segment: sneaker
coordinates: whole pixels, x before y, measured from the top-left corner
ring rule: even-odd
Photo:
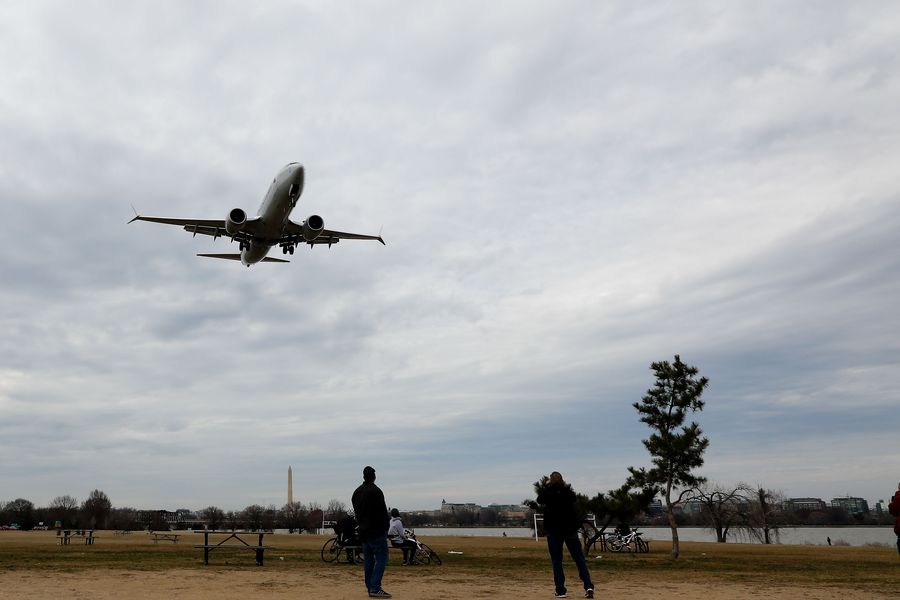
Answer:
[[[376,592],[369,592],[369,597],[374,598],[391,598],[392,596],[391,594],[382,589],[381,589]]]
[[[561,593],[555,593],[554,597],[557,598],[567,598],[567,593],[565,592]]]
[[[594,598],[594,590],[591,588],[585,590],[584,597],[587,598]]]

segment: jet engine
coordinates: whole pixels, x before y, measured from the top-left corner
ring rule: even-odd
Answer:
[[[310,242],[316,239],[320,235],[324,228],[324,221],[319,215],[312,215],[305,220],[302,226],[302,234],[305,241]]]
[[[225,228],[227,234],[233,236],[240,232],[244,226],[247,220],[245,211],[239,208],[235,208],[230,211],[226,219]]]

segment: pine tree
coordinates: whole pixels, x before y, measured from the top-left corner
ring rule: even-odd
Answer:
[[[679,355],[675,355],[673,364],[665,361],[651,363],[651,367],[656,377],[656,383],[634,407],[641,416],[640,420],[653,430],[649,438],[642,441],[651,455],[653,467],[649,469],[629,467],[631,475],[629,483],[639,488],[655,487],[662,493],[666,503],[673,542],[671,557],[676,560],[679,555],[679,542],[674,509],[692,488],[704,482],[705,478],[694,475],[692,471],[703,465],[703,455],[709,443],[708,438],[702,437],[702,431],[696,421],[684,426],[688,413],[700,412],[704,406],[701,396],[708,384],[707,377],[697,377],[699,370],[682,362]],[[673,495],[676,489],[682,489],[681,494],[673,501]]]

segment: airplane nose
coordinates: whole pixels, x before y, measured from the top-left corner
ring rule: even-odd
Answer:
[[[293,207],[299,197],[302,193],[303,189],[305,175],[303,166],[297,163],[293,163],[288,167],[292,167],[292,171],[289,176],[288,180],[290,183],[288,194],[291,200],[291,206]]]
[[[294,173],[293,178],[293,182],[297,189],[297,196],[299,196],[303,189],[304,185],[305,175],[305,171],[303,165],[298,165]]]

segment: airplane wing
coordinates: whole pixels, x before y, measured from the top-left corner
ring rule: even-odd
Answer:
[[[324,229],[319,237],[326,237],[338,239],[374,240],[376,240],[385,245],[385,243],[380,235],[376,236],[341,232],[332,230]]]
[[[331,245],[337,243],[342,239],[355,240],[374,240],[386,245],[381,236],[369,235],[343,232],[327,229],[323,229],[319,235],[311,242],[306,241],[302,234],[302,225],[289,220],[284,229],[285,233],[279,241],[282,244],[286,243],[315,245],[320,244],[326,244]]]
[[[241,241],[248,241],[254,237],[255,228],[259,218],[248,219],[239,233],[234,236],[229,235],[225,229],[225,221],[221,219],[190,219],[180,218],[158,217],[137,215],[128,222],[143,221],[182,226],[185,230],[194,234],[208,235],[214,237],[226,237]]]

